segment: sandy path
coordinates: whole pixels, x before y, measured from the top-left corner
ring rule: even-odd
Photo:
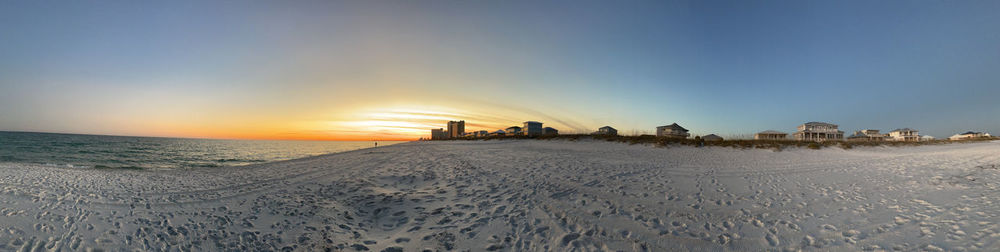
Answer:
[[[772,151],[719,148],[658,148],[601,142],[515,141],[459,142],[409,143],[303,159],[243,167],[174,171],[85,170],[0,163],[0,250],[83,250],[88,248],[166,250],[370,250],[379,251],[462,250],[724,250],[987,250],[1000,246],[1000,207],[995,202],[1000,194],[1000,142],[900,148],[837,149]]]

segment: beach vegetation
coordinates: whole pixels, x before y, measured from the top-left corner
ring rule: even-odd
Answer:
[[[570,141],[591,140],[626,143],[630,145],[644,144],[659,147],[682,146],[704,147],[708,146],[725,147],[744,149],[769,149],[777,152],[789,148],[805,148],[817,150],[828,147],[839,147],[843,149],[852,149],[856,147],[898,147],[932,145],[1000,140],[1000,137],[979,138],[960,141],[936,140],[914,142],[880,141],[858,141],[834,140],[818,142],[812,141],[799,141],[791,139],[774,140],[728,139],[720,141],[705,141],[699,137],[693,138],[659,137],[652,135],[623,136],[619,135],[568,134],[557,135],[526,136],[522,135],[514,136],[492,136],[476,138],[462,138],[449,140],[515,140],[524,139],[547,140],[563,140]]]
[[[811,149],[817,150],[822,148],[820,144],[816,142],[812,142],[807,145],[807,146],[810,150]]]

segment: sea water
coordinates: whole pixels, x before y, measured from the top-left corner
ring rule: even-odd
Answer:
[[[0,163],[26,163],[81,168],[112,169],[190,169],[245,165],[284,160],[375,147],[373,141],[290,141],[268,140],[227,140],[89,135],[21,132],[0,132]],[[400,142],[380,141],[379,146],[391,145]]]

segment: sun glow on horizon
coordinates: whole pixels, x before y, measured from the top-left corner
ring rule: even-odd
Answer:
[[[329,134],[349,138],[363,138],[367,137],[378,138],[394,138],[412,140],[427,136],[431,129],[444,128],[447,121],[462,120],[475,120],[476,116],[470,116],[468,112],[458,111],[453,109],[433,108],[428,109],[402,108],[390,108],[363,110],[346,117],[355,119],[337,120],[325,122],[324,129]],[[470,121],[467,130],[475,130],[501,127],[502,122],[495,122],[479,121],[474,123]]]

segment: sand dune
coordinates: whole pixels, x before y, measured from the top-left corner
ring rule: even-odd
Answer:
[[[930,251],[991,250],[1000,246],[1000,153],[1000,142],[895,148],[761,150],[677,147],[665,148],[602,142],[528,141],[452,141],[446,142],[417,142],[288,161],[249,166],[190,170],[152,171],[80,169],[0,163],[0,250],[183,250],[397,251],[494,250],[585,250],[663,251],[668,250],[926,250]]]

